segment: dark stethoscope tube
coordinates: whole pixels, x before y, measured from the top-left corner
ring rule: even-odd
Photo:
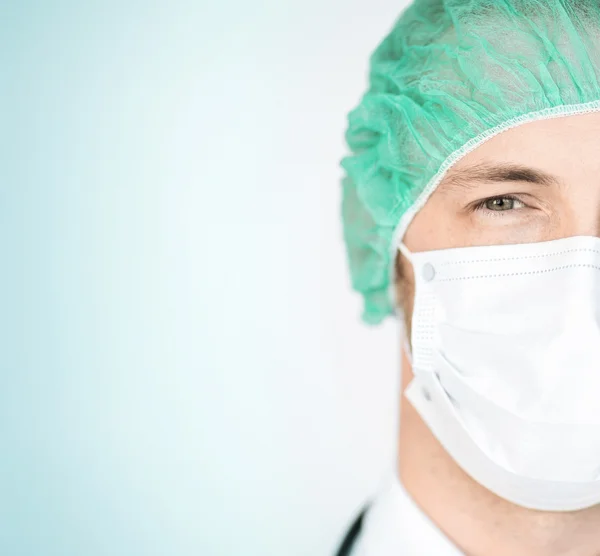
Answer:
[[[369,502],[362,509],[353,522],[347,531],[336,553],[336,556],[350,556],[355,542],[361,531],[364,516],[369,508]]]

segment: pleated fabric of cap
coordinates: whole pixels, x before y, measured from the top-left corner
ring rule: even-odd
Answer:
[[[600,2],[588,0],[416,0],[401,13],[391,30],[371,55],[368,89],[348,116],[348,125],[345,136],[350,153],[342,159],[342,220],[352,285],[364,298],[363,321],[372,324],[380,323],[386,316],[395,314],[394,261],[398,245],[414,215],[418,212],[452,165],[464,155],[498,133],[527,122],[600,110]]]

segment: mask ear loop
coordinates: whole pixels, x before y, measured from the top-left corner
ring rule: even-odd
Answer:
[[[412,253],[406,246],[403,242],[400,242],[398,246],[399,251],[408,259],[411,264],[413,263],[413,258]]]
[[[413,264],[412,252],[407,248],[403,242],[399,242],[398,247],[399,251],[408,259],[411,264]],[[408,360],[412,367],[412,353],[409,341],[407,337],[406,331],[405,329],[404,340],[404,349]]]

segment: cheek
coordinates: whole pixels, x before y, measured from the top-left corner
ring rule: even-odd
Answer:
[[[438,196],[434,193],[421,210],[415,215],[406,232],[403,240],[408,249],[415,252],[434,250],[468,245],[469,241],[468,228],[458,216],[453,208],[449,208],[449,204],[444,202],[444,196]]]
[[[600,237],[600,191],[591,189],[573,200],[572,198],[570,203],[565,203],[566,210],[561,227],[567,230],[568,234],[564,235],[588,235]]]

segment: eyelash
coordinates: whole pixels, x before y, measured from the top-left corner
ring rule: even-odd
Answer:
[[[488,209],[486,205],[489,201],[500,200],[507,200],[520,203],[524,205],[526,204],[523,201],[517,197],[513,195],[500,195],[486,198],[479,201],[472,206],[473,212],[480,211],[486,213],[486,215],[494,217],[501,217],[504,215],[501,213],[513,212],[520,209],[512,209],[496,211]]]

